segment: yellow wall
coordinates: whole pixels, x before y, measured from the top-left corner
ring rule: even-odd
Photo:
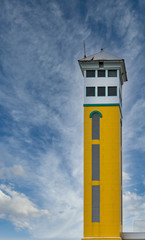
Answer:
[[[120,120],[121,118],[119,106],[100,106],[94,107],[88,106],[90,107],[84,107],[84,237],[120,237],[120,232],[122,232],[121,217],[122,206],[121,197],[122,177],[121,179],[122,161],[120,151],[121,151],[120,130]],[[92,223],[92,185],[100,185],[100,222]],[[92,144],[100,144],[100,181],[92,181]],[[92,118],[89,117],[90,113],[96,110],[102,113],[102,117],[100,120],[100,140],[92,140]]]
[[[105,238],[96,238],[98,237],[94,238],[96,237],[91,238],[85,237],[87,238],[83,238],[80,240],[122,240],[122,238],[120,237],[113,238],[115,237],[111,238],[112,237],[108,238],[107,237]]]

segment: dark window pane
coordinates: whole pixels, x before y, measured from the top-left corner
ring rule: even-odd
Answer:
[[[86,87],[86,96],[95,96],[95,87]]]
[[[108,96],[117,96],[117,87],[108,87]]]
[[[99,62],[99,68],[105,67],[104,66],[104,62]]]
[[[95,77],[95,70],[86,70],[86,77]]]
[[[108,70],[108,77],[117,77],[117,70]]]
[[[98,96],[105,96],[105,87],[98,87]]]
[[[98,113],[94,113],[92,116],[92,140],[95,140],[100,139],[100,115]]]
[[[98,77],[105,77],[105,70],[98,70]]]

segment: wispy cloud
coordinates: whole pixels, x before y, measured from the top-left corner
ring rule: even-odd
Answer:
[[[138,230],[142,231],[143,229],[143,225],[145,226],[143,221],[145,220],[145,195],[139,195],[134,192],[126,192],[124,196],[123,195],[124,209],[125,209],[124,214],[125,221],[124,224],[124,231],[133,231],[133,225],[135,228],[135,222],[142,220],[142,225],[140,225],[140,230],[138,227]]]
[[[0,168],[0,179],[10,179],[16,177],[25,177],[26,175],[24,168],[20,165],[14,165],[10,167],[7,167],[3,165],[1,165]]]
[[[137,70],[134,72],[134,58],[136,62],[136,69],[141,70],[145,59],[141,54],[143,45],[142,25],[135,9],[130,1],[104,1],[100,2],[92,1],[91,5],[89,1],[64,1],[12,1],[7,0],[2,3],[0,18],[0,50],[1,57],[0,66],[0,95],[1,109],[0,123],[1,129],[0,142],[1,161],[0,178],[5,183],[1,187],[1,201],[3,201],[3,209],[1,208],[1,216],[10,221],[18,228],[28,228],[32,235],[36,237],[65,238],[69,236],[82,236],[82,210],[83,142],[83,80],[76,60],[83,56],[82,41],[86,39],[87,53],[91,54],[103,47],[108,47],[109,51],[126,59],[129,81],[124,88],[124,120],[123,124],[124,134],[124,178],[129,187],[135,173],[131,173],[131,164],[134,159],[130,152],[134,150],[144,152],[144,93],[137,102],[136,99],[140,86]],[[130,203],[128,198],[138,199],[138,194],[132,195],[126,192],[125,209]],[[16,202],[26,207],[17,212],[14,206]],[[7,187],[8,182],[14,186],[16,190]],[[8,210],[6,206],[6,202],[10,202]],[[130,216],[129,210],[125,216]],[[135,104],[131,105],[133,99]],[[143,82],[143,75],[140,80]],[[49,212],[52,213],[49,219]],[[137,137],[139,141],[134,141]]]
[[[132,179],[131,178],[129,174],[125,172],[123,172],[123,179],[124,181],[128,181]]]
[[[140,100],[139,98],[131,108],[124,118],[125,123],[124,132],[124,144],[125,146],[129,146],[129,148],[125,148],[126,151],[130,151],[134,149],[139,149],[143,151],[145,151],[144,144],[145,146],[145,132],[144,134],[145,124],[144,120],[145,112],[145,101],[142,97]],[[136,141],[133,140],[136,139]]]

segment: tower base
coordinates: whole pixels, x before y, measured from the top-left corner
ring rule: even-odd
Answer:
[[[85,237],[80,240],[122,240],[122,238],[120,237]]]

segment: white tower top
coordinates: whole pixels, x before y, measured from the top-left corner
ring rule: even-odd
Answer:
[[[107,52],[102,49],[101,50],[101,51],[97,53],[79,60],[79,64],[83,75],[84,77],[84,105],[118,105],[122,108],[122,86],[125,81],[127,81],[127,77],[125,65],[124,60]]]

